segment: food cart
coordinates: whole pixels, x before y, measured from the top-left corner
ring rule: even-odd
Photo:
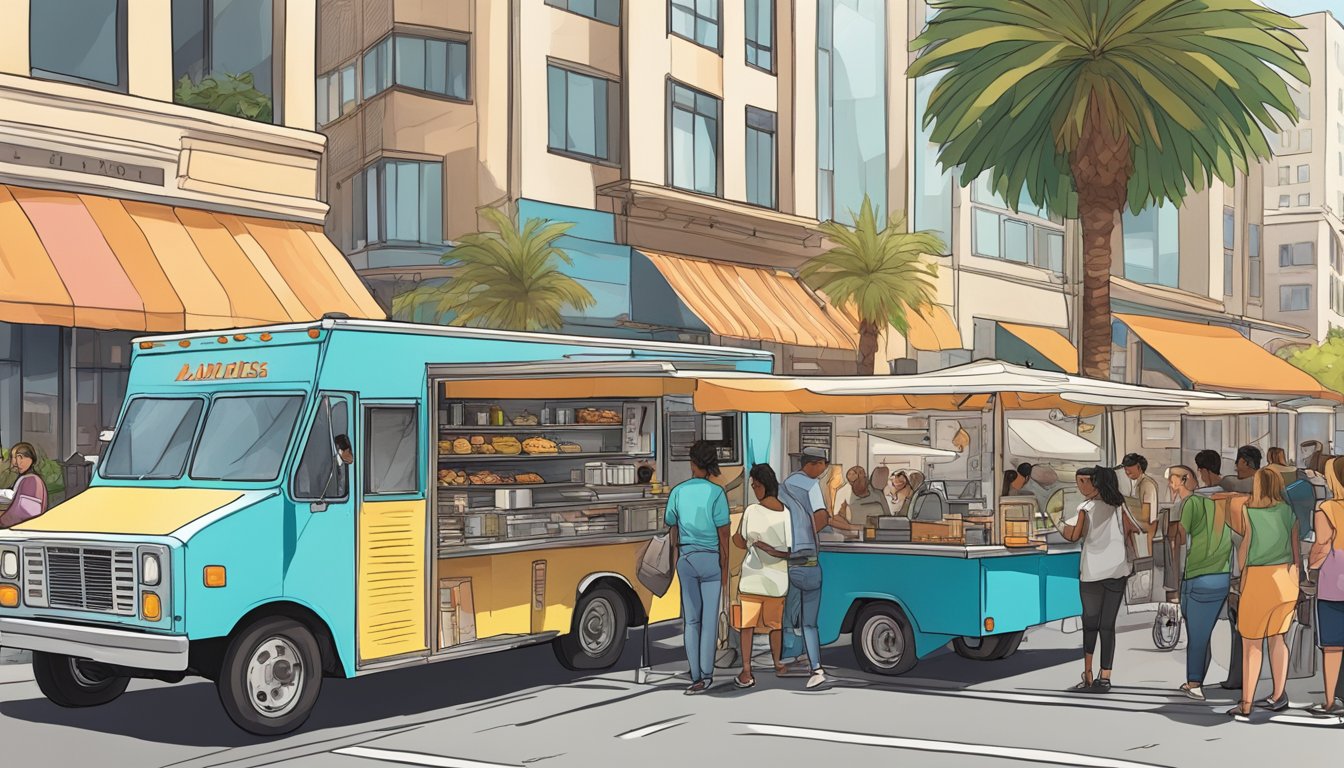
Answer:
[[[939,486],[914,499],[907,520],[882,518],[858,540],[825,540],[820,557],[823,575],[820,626],[823,644],[850,632],[858,664],[867,671],[895,676],[912,669],[920,658],[951,642],[959,655],[978,660],[1001,659],[1015,652],[1027,628],[1080,613],[1078,547],[1049,537],[1062,509],[1077,503],[1068,490],[1074,465],[1114,460],[1115,451],[1108,413],[1124,408],[1187,408],[1191,402],[1225,401],[1217,394],[1144,388],[1028,369],[990,361],[924,375],[852,378],[725,377],[698,381],[695,400],[698,409],[773,413],[785,418],[805,415],[809,421],[838,416],[906,416],[927,421],[908,421],[905,426],[932,423],[934,415],[955,415],[972,440],[960,439],[966,475],[942,481],[947,487],[960,480],[961,490],[950,495]],[[1026,496],[998,497],[996,489],[1012,447],[1010,424],[1017,419],[1049,423],[1055,413],[1090,427],[1064,446],[1071,453],[1045,503]],[[932,435],[931,450],[945,450]],[[1019,441],[1035,427],[1017,430]],[[1096,451],[1087,453],[1080,440]]]

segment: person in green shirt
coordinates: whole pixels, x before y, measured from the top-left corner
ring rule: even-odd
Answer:
[[[1212,499],[1196,495],[1197,480],[1195,472],[1187,466],[1179,465],[1168,470],[1168,483],[1175,506],[1173,517],[1179,518],[1177,536],[1186,546],[1185,572],[1181,587],[1181,609],[1186,621],[1188,634],[1186,682],[1179,688],[1187,697],[1201,701],[1205,700],[1202,685],[1211,660],[1210,641],[1217,620],[1228,597],[1230,582],[1231,531]]]

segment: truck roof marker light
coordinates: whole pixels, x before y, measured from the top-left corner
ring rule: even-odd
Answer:
[[[221,336],[217,338],[217,343],[222,344],[227,344],[229,340],[227,336]]]
[[[308,329],[308,337],[315,339],[319,338],[320,334],[320,330],[316,328]]]
[[[0,607],[11,608],[17,607],[19,603],[19,591],[16,586],[8,584],[0,585]]]
[[[218,565],[210,565],[203,568],[203,582],[205,587],[210,588],[220,588],[225,587],[227,582],[226,573],[226,567]]]
[[[987,632],[993,632],[995,627],[995,622],[993,617],[988,617],[984,619],[984,630]]]
[[[139,349],[146,350],[154,348],[157,345],[153,342],[143,341],[139,343]]]
[[[244,334],[236,334],[232,337],[234,341],[241,342],[247,340],[247,336]]]
[[[259,337],[260,341],[265,342],[269,342],[272,338],[272,334],[263,332]]]
[[[191,346],[191,341],[183,339],[178,342],[179,347],[183,348],[187,348]]]

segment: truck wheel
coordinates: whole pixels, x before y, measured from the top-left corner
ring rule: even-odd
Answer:
[[[72,708],[97,706],[109,703],[119,697],[127,688],[130,678],[108,674],[96,663],[65,655],[34,651],[32,655],[32,667],[35,679],[42,693],[52,702],[60,706]]]
[[[1023,631],[999,634],[980,637],[976,636],[958,637],[953,639],[952,644],[956,653],[963,658],[980,661],[989,661],[1003,659],[1015,652],[1020,644],[1024,635]]]
[[[230,642],[221,666],[217,687],[223,707],[234,723],[244,730],[260,736],[277,736],[296,730],[308,719],[319,695],[322,679],[321,653],[317,641],[307,627],[296,621],[282,617],[270,617],[259,620],[241,631]]]
[[[866,672],[884,675],[900,675],[912,669],[918,661],[913,630],[903,611],[896,605],[889,603],[873,603],[866,606],[859,612],[852,634],[852,647],[860,668]]]
[[[557,637],[552,644],[557,659],[566,668],[572,670],[593,670],[606,669],[614,665],[622,655],[628,628],[627,606],[623,597],[613,588],[602,584],[589,590],[580,599],[575,609],[570,633]]]

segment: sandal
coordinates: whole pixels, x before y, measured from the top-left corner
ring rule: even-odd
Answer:
[[[1112,685],[1110,679],[1098,677],[1088,689],[1090,693],[1105,694],[1110,692]]]
[[[749,689],[757,685],[754,676],[750,677],[744,682],[740,673],[739,675],[734,678],[734,686],[739,689]]]
[[[1252,702],[1242,701],[1238,703],[1238,705],[1226,711],[1226,715],[1234,717],[1249,717],[1252,710]]]
[[[1068,690],[1080,692],[1090,691],[1094,684],[1095,680],[1089,680],[1087,675],[1085,673],[1082,677],[1081,682],[1073,686]]]

